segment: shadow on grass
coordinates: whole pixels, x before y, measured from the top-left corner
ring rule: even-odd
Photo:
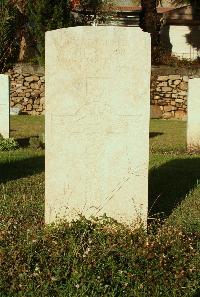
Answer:
[[[39,157],[34,157],[28,158],[21,160],[17,160],[9,162],[9,161],[2,163],[0,163],[0,183],[3,183],[8,181],[17,179],[33,175],[37,173],[43,172],[45,167],[45,160],[44,156],[37,156]]]
[[[164,134],[161,132],[150,132],[149,134],[149,138],[153,138],[159,136]]]
[[[157,214],[165,218],[169,216],[173,210],[185,197],[197,184],[200,179],[200,158],[177,159],[170,161],[159,167],[154,169],[150,170],[149,175],[149,217],[153,217]]]

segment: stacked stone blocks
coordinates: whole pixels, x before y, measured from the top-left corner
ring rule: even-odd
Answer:
[[[187,102],[188,80],[188,76],[174,75],[168,75],[164,76],[152,77],[151,90],[151,104],[160,106],[162,113],[162,117],[166,119],[170,118],[174,118],[174,117],[178,119],[186,117],[187,107]]]
[[[26,114],[33,115],[39,115],[44,113],[45,107],[45,78],[43,73],[22,73],[21,69],[15,69],[8,71],[10,78],[11,83],[10,98],[10,106],[20,108],[21,112]]]
[[[174,74],[174,70],[169,69],[167,72],[162,67],[159,69],[152,69],[151,80],[151,104],[161,113],[161,117],[165,119],[175,118],[180,119],[185,119],[187,114],[188,79],[195,78],[200,77],[200,71],[190,71],[187,69],[179,69],[179,73]],[[43,67],[38,67],[22,65],[20,64],[15,67],[7,73],[10,77],[11,82],[10,91],[10,107],[19,107],[23,114],[36,115],[40,115],[45,113],[45,72]]]

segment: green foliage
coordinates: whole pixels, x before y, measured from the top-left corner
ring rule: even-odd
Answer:
[[[14,138],[5,139],[1,139],[0,137],[0,151],[5,151],[16,150],[19,146],[17,142],[16,142]]]
[[[80,11],[79,15],[79,19],[76,19],[76,24],[81,25],[87,25],[104,23],[104,24],[108,21],[111,16],[112,12],[111,8],[113,4],[113,0],[80,0],[79,11]]]
[[[153,56],[153,60],[152,61],[154,65],[164,65],[168,66],[182,68],[180,67],[193,68],[200,67],[200,57],[195,58],[197,59],[192,60],[184,58],[181,58],[173,55],[169,52],[167,52],[161,45],[154,50]]]
[[[171,2],[173,2],[171,3],[178,6],[179,5],[196,5],[194,6],[199,5],[199,0],[172,0]]]
[[[35,149],[44,148],[44,142],[42,137],[30,137],[29,144],[32,149]]]
[[[60,0],[62,1],[54,0],[39,0],[31,1],[33,0],[28,0],[27,17],[28,15],[30,30],[34,38],[37,50],[37,59],[40,64],[44,64],[45,54],[45,31],[53,30],[72,25],[72,21],[70,9],[70,0]]]
[[[103,4],[104,5],[106,1],[102,0],[80,0],[80,3],[81,7],[85,8],[85,9],[93,11],[97,11],[103,8]]]
[[[39,139],[44,146],[45,144],[45,133],[41,133],[39,136]]]
[[[38,116],[22,115],[19,115],[15,116],[11,116],[11,131],[13,128],[13,132],[12,130],[11,135],[15,138],[26,138],[38,135],[40,135],[44,134],[44,116],[42,115]]]
[[[187,124],[186,121],[174,120],[167,121],[165,120],[151,120],[150,129],[150,152],[153,154],[163,154],[162,158],[167,157],[168,153],[170,157],[172,155],[170,154],[179,155],[184,154],[186,151],[186,128]]]
[[[16,9],[11,5],[9,1],[4,0],[0,0],[0,72],[4,72],[9,65],[9,64],[16,60],[17,55],[19,46],[18,45],[18,40],[16,31],[18,26],[19,20],[19,15]]]
[[[60,297],[97,296],[115,297],[134,296],[190,297],[199,296],[200,290],[200,260],[199,256],[200,248],[199,218],[200,214],[200,186],[197,180],[189,186],[191,190],[188,196],[183,194],[183,201],[168,220],[161,225],[159,221],[150,224],[147,232],[141,228],[137,229],[120,224],[106,217],[89,220],[83,217],[70,223],[64,221],[57,225],[44,226],[44,151],[29,148],[9,153],[0,151],[1,242],[1,252],[0,281],[2,297],[13,297],[24,296],[43,297],[56,296]],[[170,121],[154,120],[149,131],[154,132],[151,142],[150,167],[157,170],[155,177],[157,181],[152,187],[159,188],[161,195],[163,190],[166,203],[169,203],[168,194],[173,186],[174,197],[183,183],[188,184],[191,175],[198,176],[200,167],[198,162],[199,154],[195,157],[182,152],[184,146],[186,123],[182,121]],[[27,130],[28,117],[24,116],[11,117],[11,126],[19,131],[12,131],[13,135],[26,136],[22,130],[24,124],[28,134],[31,129],[30,122]],[[41,133],[41,121],[45,117],[29,117],[33,127],[31,132],[35,135]],[[177,161],[179,156],[182,160],[180,165]],[[163,204],[163,200],[159,200],[159,204]],[[39,133],[35,131],[36,125]],[[169,161],[173,163],[166,166]],[[171,177],[168,175],[170,169]],[[179,167],[184,164],[184,168]]]
[[[198,258],[198,234],[190,234],[173,227],[156,227],[156,232],[153,227],[148,235],[142,230],[135,230],[116,223],[110,219],[88,220],[84,218],[72,223],[63,222],[59,225],[46,227],[36,218],[37,214],[35,205],[32,212],[29,206],[27,196],[23,203],[23,209],[19,200],[16,208],[16,201],[13,200],[15,216],[7,216],[7,222],[3,219],[3,237],[2,264],[4,268],[2,272],[2,293],[6,296],[104,296],[193,296],[199,287]],[[6,190],[5,191],[6,198],[10,199]],[[30,211],[26,214],[26,206]],[[30,225],[31,218],[35,221]]]

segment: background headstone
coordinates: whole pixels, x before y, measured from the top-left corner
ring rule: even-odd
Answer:
[[[9,98],[9,79],[8,75],[0,74],[0,134],[5,138],[9,138],[10,119],[9,118],[9,105],[10,107]]]
[[[188,111],[187,136],[187,147],[189,151],[200,151],[200,78],[189,79],[188,92]]]
[[[77,218],[79,213],[87,217],[106,215],[122,222],[130,224],[139,219],[146,223],[148,202],[148,178],[149,144],[150,92],[150,35],[136,28],[102,27],[77,27],[46,32],[46,130],[45,134],[46,146],[46,189],[45,222],[49,223],[64,217],[69,220]]]
[[[19,115],[21,113],[21,109],[18,107],[11,107],[10,110],[10,115]]]

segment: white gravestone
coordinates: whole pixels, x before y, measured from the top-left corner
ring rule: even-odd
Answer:
[[[9,138],[10,119],[9,118],[9,105],[10,107],[9,100],[9,79],[8,75],[0,74],[0,134],[5,138]]]
[[[189,79],[188,92],[188,113],[187,134],[187,147],[189,151],[195,151],[195,150],[199,151],[200,149],[200,78]]]
[[[46,223],[54,222],[58,218],[64,218],[70,221],[76,218],[81,214],[87,217],[106,215],[122,222],[130,224],[139,219],[146,224],[148,203],[148,178],[149,144],[150,92],[150,35],[137,28],[107,27],[77,27],[46,32],[46,166],[46,186],[45,219]]]

